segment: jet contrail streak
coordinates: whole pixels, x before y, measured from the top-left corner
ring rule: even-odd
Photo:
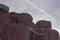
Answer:
[[[49,33],[39,33],[32,28],[30,27],[28,27],[26,28],[38,35],[44,35]]]
[[[31,2],[29,0],[25,0],[34,7],[36,8],[40,11],[41,11],[51,18],[51,19],[56,21],[56,19],[51,16],[43,10],[35,5]]]

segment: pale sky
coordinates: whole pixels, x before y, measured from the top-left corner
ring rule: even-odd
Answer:
[[[52,22],[52,28],[57,30],[57,32],[58,30],[60,34],[60,20],[59,22],[60,18],[60,0],[37,0],[39,1],[35,0],[0,0],[0,3],[5,4],[10,7],[10,12],[13,11],[21,13],[22,12],[27,12],[33,16],[33,20],[36,24],[36,21],[41,20],[48,20]]]

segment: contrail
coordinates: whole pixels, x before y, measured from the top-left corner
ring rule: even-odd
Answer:
[[[26,28],[38,35],[44,35],[48,33],[39,33],[32,28],[30,27],[28,27]]]
[[[40,11],[41,11],[52,19],[56,21],[56,19],[51,16],[43,10],[35,5],[31,2],[29,0],[25,0],[34,7],[36,8]]]

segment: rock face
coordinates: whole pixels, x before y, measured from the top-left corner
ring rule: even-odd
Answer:
[[[3,14],[1,15],[0,16],[0,25],[4,26],[3,25],[9,24],[9,18],[8,14]]]
[[[3,26],[3,29],[2,29],[1,40],[59,40],[59,35],[58,32],[56,30],[54,30],[51,28],[51,22],[49,21],[42,20],[37,22],[36,24],[33,23],[33,19],[32,16],[30,16],[29,14],[26,13],[21,13],[21,14],[15,13],[15,12],[12,12],[8,14],[8,16],[6,14],[3,14],[3,16],[1,16],[1,20],[0,20],[2,24],[0,25]],[[38,32],[36,33],[34,31]],[[4,21],[5,19],[6,21]],[[5,26],[3,26],[4,24]],[[33,32],[32,30],[34,30]],[[31,28],[31,29],[28,28]],[[8,19],[10,19],[8,20]],[[31,30],[31,29],[33,29]],[[6,16],[5,16],[6,15]],[[3,21],[3,22],[2,21]]]
[[[25,28],[26,30],[25,25],[19,24],[15,24],[14,27],[12,34],[12,40],[25,40]]]
[[[55,30],[50,30],[48,33],[48,38],[49,36],[48,40],[59,40],[59,33]]]
[[[38,39],[38,40],[59,40],[59,33],[56,30],[54,30],[51,28],[51,22],[50,21],[44,21],[44,20],[39,21],[36,24],[37,27],[34,29],[38,34],[35,33],[32,33],[32,37],[31,40],[37,40]],[[39,34],[39,35],[38,35]]]
[[[4,36],[4,33],[2,32],[6,32],[4,30],[4,28],[8,28],[5,26],[8,26],[9,22],[9,16],[7,14],[3,14],[1,15],[0,16],[0,29],[1,37],[5,37]],[[6,39],[2,38],[2,40],[4,39],[4,40]],[[6,35],[5,34],[5,36],[6,36]],[[3,36],[2,36],[2,35],[3,35]]]
[[[12,40],[12,31],[14,27],[14,26],[11,25],[13,24],[9,24],[5,26],[4,27],[1,35],[2,37],[1,36],[2,39],[0,40]]]
[[[33,32],[31,34],[31,39],[29,40],[38,40],[36,39],[41,40],[59,40],[59,35],[57,31],[55,30],[45,30],[47,31],[44,30],[42,34],[41,31],[42,30],[37,30],[37,32],[41,34],[40,35]],[[41,32],[39,32],[39,31],[40,31]]]
[[[41,21],[39,21],[35,24],[33,23],[33,19],[32,16],[30,16],[29,14],[25,13],[18,14],[19,13],[11,12],[11,13],[10,12],[8,16],[9,16],[9,20],[7,21],[7,23],[10,23],[4,27],[2,32],[2,40],[60,40],[58,39],[59,38],[59,35],[58,32],[56,30],[54,30],[51,28],[51,22],[50,21],[41,20]],[[32,30],[36,31],[37,33],[33,32]],[[31,28],[31,29],[28,28]],[[8,18],[6,17],[6,18]],[[8,21],[10,21],[8,22]],[[6,22],[5,22],[6,23]],[[31,30],[32,29],[32,30]]]
[[[13,37],[15,37],[16,38],[16,40],[19,39],[19,40],[23,40],[24,39],[24,40],[29,40],[30,39],[30,32],[32,31],[28,29],[28,27],[35,27],[34,23],[32,22],[32,19],[33,19],[31,15],[26,13],[21,13],[22,14],[14,13],[14,12],[12,12],[8,14],[10,15],[10,23],[16,25],[14,26],[14,30],[13,30]],[[19,29],[22,29],[22,30],[19,30]],[[23,27],[23,25],[25,26]],[[17,34],[19,34],[18,36]],[[25,38],[23,38],[24,36]],[[23,30],[25,30],[23,31]],[[14,35],[16,35],[14,36]],[[19,28],[18,27],[19,27]],[[23,27],[23,28],[22,27]],[[24,29],[25,28],[25,29]],[[17,30],[18,30],[18,31]],[[21,35],[21,36],[20,35]],[[21,37],[22,37],[22,38]]]
[[[37,22],[36,25],[37,27],[43,29],[41,28],[46,29],[51,29],[51,22],[49,21],[41,20]]]
[[[9,15],[10,19],[9,23],[16,24],[14,23],[18,23],[18,20],[17,13],[13,12],[10,12]]]
[[[9,24],[9,16],[8,11],[9,13],[9,7],[3,4],[0,4],[0,39],[3,40],[3,39],[6,40],[4,39],[5,37],[5,36],[3,32],[4,28]],[[4,30],[4,32],[5,32],[5,31]]]
[[[0,38],[1,40],[59,40],[59,33],[57,31],[52,29],[51,22],[50,21],[40,20],[40,21],[36,22],[36,24],[33,23],[33,17],[29,14],[28,13],[16,13],[16,12],[9,12],[9,7],[5,6],[5,5],[0,4]],[[9,13],[8,12],[9,12]]]
[[[29,27],[33,28],[34,26],[35,28],[35,24],[33,23],[33,19],[31,15],[27,13],[23,13],[21,14],[22,18],[22,24],[26,26],[25,34],[26,38],[26,40],[30,40],[31,30],[29,30]]]

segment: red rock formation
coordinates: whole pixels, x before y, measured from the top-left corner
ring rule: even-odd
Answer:
[[[12,36],[13,40],[26,40],[25,32],[26,28],[25,29],[26,26],[21,24],[17,24],[13,26],[16,28],[14,28]]]
[[[33,29],[36,31],[38,34],[35,33],[35,32],[33,32],[31,33],[31,40],[59,40],[59,33],[56,30],[54,30],[51,28],[51,24],[50,21],[44,21],[43,19],[42,21],[39,21],[36,23],[37,27]],[[40,35],[39,35],[40,34]]]
[[[18,16],[17,18],[17,13],[13,12],[11,12],[9,13],[10,21],[9,22],[14,24],[18,22],[18,18],[17,20]]]
[[[52,29],[48,31],[48,40],[59,40],[59,33],[55,30]]]
[[[3,37],[1,37],[2,39],[0,40],[12,40],[12,33],[14,26],[11,26],[14,24],[8,24],[10,25],[6,25],[3,29],[1,36]]]
[[[36,24],[37,28],[41,28],[42,30],[42,28],[47,29],[51,29],[51,22],[49,21],[41,20],[42,21],[38,21]]]
[[[30,36],[31,30],[27,28],[30,27],[32,28],[36,26],[35,25],[32,20],[33,20],[32,16],[30,14],[26,13],[21,13],[20,16],[18,15],[19,20],[18,18],[19,22],[19,24],[21,24],[25,25],[26,28],[24,32],[25,32],[25,40],[30,40]]]

